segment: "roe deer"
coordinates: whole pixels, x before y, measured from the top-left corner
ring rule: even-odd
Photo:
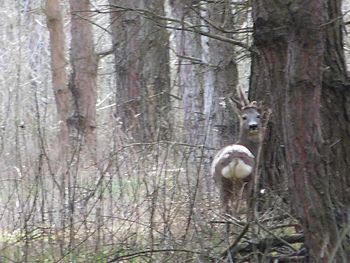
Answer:
[[[244,189],[247,184],[251,185],[253,174],[254,176],[255,165],[255,161],[262,138],[261,123],[259,110],[256,102],[247,103],[249,102],[243,98],[241,93],[241,103],[237,105],[240,111],[239,115],[240,119],[240,126],[239,139],[235,144],[229,145],[221,149],[215,156],[212,163],[211,172],[217,186],[220,192],[221,199],[225,212],[231,215],[239,209],[240,203],[243,196],[247,197],[247,190]],[[235,208],[231,207],[230,206],[232,202],[237,202]]]

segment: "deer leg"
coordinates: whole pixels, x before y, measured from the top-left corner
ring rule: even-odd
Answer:
[[[233,215],[233,212],[231,207],[230,206],[231,200],[232,202],[233,193],[232,191],[233,185],[232,181],[224,178],[223,179],[221,183],[220,195],[222,204],[224,209],[224,212],[229,215]]]
[[[246,182],[244,183],[243,183],[239,190],[238,198],[235,208],[235,213],[238,214],[239,214],[240,209],[242,200],[243,200],[243,196],[245,187],[247,184],[247,182]]]
[[[233,195],[233,191],[232,193],[233,188],[233,184],[231,180],[227,180],[226,178],[222,178],[221,182],[220,191],[221,202],[223,207],[224,212],[226,215],[233,216],[233,211],[231,206],[230,206],[232,201]],[[225,224],[226,236],[226,240],[229,244],[230,230],[230,223],[228,220]]]
[[[230,205],[231,197],[231,192],[226,191],[228,190],[222,189],[224,190],[220,193],[221,199],[222,204],[224,212],[225,213],[232,216],[233,212]]]

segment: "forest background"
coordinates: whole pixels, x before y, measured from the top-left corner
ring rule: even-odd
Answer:
[[[350,89],[346,68],[348,53],[348,31],[350,3],[338,0],[278,1],[113,0],[79,1],[37,0],[1,1],[0,68],[0,172],[0,262],[246,262],[339,262],[347,262],[350,258],[350,180],[348,176],[350,168]],[[255,218],[252,222],[223,217],[217,192],[210,174],[210,166],[214,153],[223,146],[235,142],[239,128],[237,112],[230,99],[235,97],[237,87],[242,88],[250,99],[260,101],[264,107],[265,138],[258,169]],[[228,220],[235,228],[228,238],[224,226]]]

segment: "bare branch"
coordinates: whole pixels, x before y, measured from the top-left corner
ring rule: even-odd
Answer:
[[[145,9],[133,8],[129,8],[120,6],[112,5],[105,5],[109,7],[117,10],[115,11],[131,11],[139,13],[152,20],[161,20],[175,23],[180,25],[179,27],[175,26],[166,26],[166,28],[174,30],[182,30],[195,33],[211,38],[226,42],[235,45],[239,46],[249,51],[252,51],[250,46],[240,41],[235,40],[218,34],[213,34],[199,29],[202,25],[197,26],[190,23],[184,20],[180,20],[164,16],[159,15],[155,13]],[[222,29],[217,27],[215,28],[222,32]],[[237,33],[242,33],[238,31]]]

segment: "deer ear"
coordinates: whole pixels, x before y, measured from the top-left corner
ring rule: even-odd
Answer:
[[[263,109],[263,102],[262,101],[256,102],[258,101],[252,101],[249,105],[249,106],[254,107],[259,110]]]
[[[258,102],[256,101],[252,101],[250,104],[250,106],[258,108]]]
[[[257,104],[257,108],[260,110],[262,110],[264,106],[263,103],[263,101],[260,101],[255,104]]]

